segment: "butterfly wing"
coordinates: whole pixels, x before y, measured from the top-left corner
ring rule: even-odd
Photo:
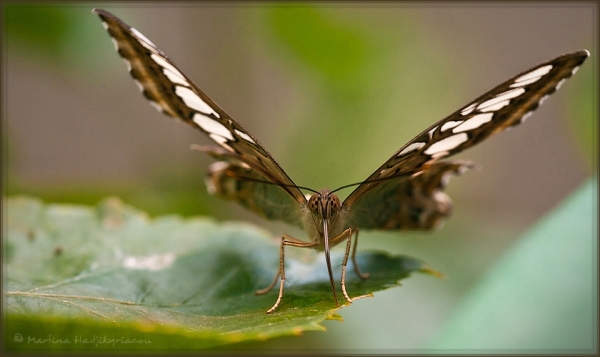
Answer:
[[[590,54],[585,50],[564,55],[534,67],[504,82],[444,119],[432,125],[401,148],[347,197],[343,205],[347,215],[347,221],[350,226],[373,229],[432,228],[437,223],[431,217],[441,217],[449,215],[451,203],[448,197],[441,192],[450,174],[457,174],[473,166],[462,162],[448,163],[438,163],[437,160],[455,154],[472,146],[494,134],[521,123],[551,94],[558,89],[567,78],[572,76]],[[389,202],[382,210],[371,209],[376,202]],[[411,202],[416,205],[412,210],[406,202]]]
[[[237,156],[216,147],[199,147],[198,149],[205,152],[219,161],[215,162],[209,166],[206,184],[208,192],[219,196],[219,197],[237,202],[246,208],[266,218],[274,220],[281,220],[296,226],[302,228],[302,210],[293,197],[276,185],[268,184],[268,179],[245,163],[240,161]]]
[[[455,162],[439,162],[431,164],[427,168],[412,175],[402,175],[383,181],[358,199],[349,211],[349,222],[352,227],[356,226],[366,229],[393,230],[410,229],[431,229],[439,226],[443,221],[442,219],[450,215],[452,211],[452,201],[443,191],[451,176],[458,175],[466,170],[474,167],[474,163],[467,161],[457,161]]]
[[[279,165],[259,142],[246,130],[236,122],[172,63],[170,59],[149,40],[137,30],[129,26],[112,14],[100,9],[93,10],[101,19],[104,27],[109,33],[117,51],[127,64],[129,72],[144,95],[156,109],[165,114],[184,121],[209,136],[220,147],[202,151],[222,152],[226,154],[213,156],[227,159],[223,162],[241,169],[250,177],[257,178],[274,183],[271,188],[266,189],[266,184],[259,185],[255,182],[255,186],[263,187],[265,193],[279,192],[274,201],[280,202],[284,192],[289,195],[298,210],[298,206],[305,203],[305,197]],[[257,206],[253,210],[273,219],[270,215],[272,208]],[[218,195],[235,199],[232,195],[217,190],[223,185],[214,185]],[[287,221],[296,221],[296,217],[288,217]],[[263,200],[267,205],[268,197]],[[245,204],[251,203],[245,200]]]

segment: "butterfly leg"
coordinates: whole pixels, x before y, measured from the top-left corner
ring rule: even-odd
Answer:
[[[274,305],[268,310],[267,309],[267,314],[272,313],[279,305],[282,300],[285,280],[284,248],[287,245],[295,247],[300,247],[305,248],[314,247],[318,245],[318,243],[309,242],[305,242],[293,237],[283,233],[280,248],[280,264],[279,271],[276,275],[274,281],[266,288],[255,291],[257,295],[264,294],[272,290],[276,283],[278,278],[280,277],[280,281],[279,294],[277,299]]]
[[[354,270],[358,277],[364,280],[370,277],[370,273],[361,273],[359,269],[358,265],[356,261],[356,253],[358,241],[358,238],[359,228],[357,227],[353,229],[353,230],[355,234],[353,250],[352,251],[352,261],[354,266]]]
[[[271,291],[276,284],[280,276],[280,272],[278,269],[278,271],[270,285],[263,289],[256,290],[255,293],[256,295],[260,295],[265,294]]]
[[[340,234],[341,239],[346,239],[347,235],[347,241],[345,253],[344,258],[342,264],[342,269],[341,286],[343,294],[346,300],[350,303],[352,303],[352,299],[348,296],[345,285],[346,273],[346,269],[348,258],[350,251],[352,233],[352,229],[349,228]]]
[[[355,229],[348,228],[335,238],[331,240],[331,245],[334,245],[345,239],[347,240],[345,253],[344,258],[342,263],[342,267],[341,286],[343,294],[346,300],[350,303],[355,300],[369,296],[373,296],[370,294],[366,295],[362,295],[351,299],[347,293],[346,288],[345,282],[346,278],[346,270],[348,258],[350,255],[350,251],[352,238],[352,234],[355,233],[355,242],[352,257],[353,262],[355,271],[361,279],[365,279],[369,277],[368,273],[364,274],[359,271],[356,263],[355,258],[357,239],[358,228],[353,228]]]

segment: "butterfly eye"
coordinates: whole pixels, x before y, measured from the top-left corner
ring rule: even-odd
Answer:
[[[334,218],[337,214],[339,211],[341,207],[341,203],[339,199],[336,194],[330,193],[326,196],[326,205],[327,209],[326,209],[328,217],[330,218]]]
[[[321,203],[320,205],[321,199],[321,195],[317,193],[316,193],[312,195],[311,196],[308,202],[308,207],[309,209],[312,213],[320,215],[320,211]]]
[[[338,197],[334,194],[327,190],[324,190],[311,196],[308,202],[308,207],[311,212],[320,219],[324,218],[328,220],[333,220],[341,208],[341,203]]]

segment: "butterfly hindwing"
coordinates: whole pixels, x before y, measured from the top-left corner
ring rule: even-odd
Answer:
[[[472,169],[476,166],[470,161],[457,161],[453,162],[436,162],[411,175],[402,175],[386,180],[355,200],[345,216],[348,225],[366,229],[387,230],[409,230],[430,229],[438,227],[452,212],[452,201],[443,191],[452,176],[459,175],[468,169]]]
[[[262,145],[247,131],[236,122],[173,64],[169,58],[141,33],[123,22],[115,16],[103,10],[94,9],[94,13],[101,17],[104,26],[109,33],[118,52],[127,64],[129,72],[144,95],[156,109],[172,117],[180,119],[205,133],[220,147],[245,164],[252,170],[269,181],[279,185],[278,189],[287,192],[299,204],[305,203],[305,197]]]
[[[433,207],[442,193],[438,190],[422,190],[421,186],[427,183],[437,186],[446,176],[437,173],[460,172],[449,166],[435,164],[438,159],[450,156],[474,145],[494,134],[521,123],[581,65],[590,54],[584,50],[561,56],[553,60],[541,64],[510,79],[491,90],[444,119],[432,125],[402,147],[386,162],[348,196],[343,205],[349,220],[349,224],[363,227],[366,223],[374,229],[386,229],[391,223],[381,227],[369,222],[369,218],[359,218],[363,211],[366,215],[377,200],[387,201],[395,197],[423,203],[428,202]],[[410,226],[409,222],[421,222],[419,226],[410,228],[432,228],[426,219],[415,220],[415,214],[408,212],[403,204],[383,206],[381,215],[398,221],[399,226]],[[411,194],[407,194],[411,187],[415,189]],[[415,201],[417,194],[421,196]],[[440,190],[445,185],[439,185]],[[389,180],[392,177],[400,177]]]
[[[239,161],[235,155],[215,147],[202,147],[198,149],[218,160],[209,166],[206,184],[209,193],[216,195],[224,199],[235,201],[246,208],[266,218],[274,220],[280,220],[302,228],[302,216],[301,205],[298,205],[294,198],[279,186],[268,183],[267,178],[259,173],[244,162]]]

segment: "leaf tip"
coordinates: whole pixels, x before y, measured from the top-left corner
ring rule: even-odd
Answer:
[[[299,326],[292,328],[292,334],[296,336],[298,336],[302,335],[303,331],[303,328]]]
[[[448,277],[441,272],[432,268],[432,267],[425,265],[419,269],[419,271],[433,276],[441,279],[445,279]]]
[[[342,322],[344,321],[342,316],[338,314],[333,311],[330,311],[326,318],[328,320],[334,320]]]

